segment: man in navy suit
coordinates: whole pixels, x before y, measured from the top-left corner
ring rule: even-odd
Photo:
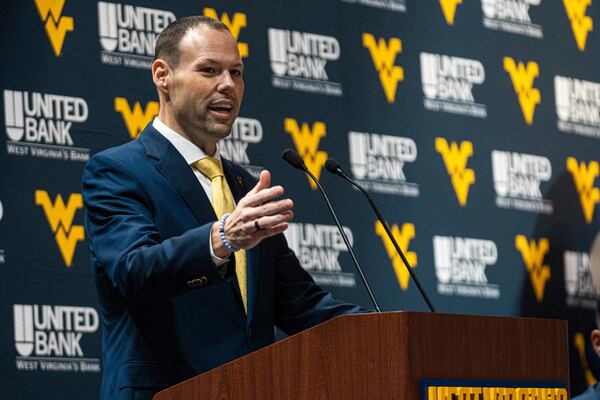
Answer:
[[[274,325],[291,335],[340,314],[362,312],[358,306],[341,302],[319,288],[302,268],[282,235],[293,215],[291,199],[282,199],[283,187],[270,185],[270,172],[262,171],[258,183],[243,169],[219,156],[218,141],[228,135],[239,110],[244,90],[243,67],[235,39],[221,22],[202,17],[186,17],[176,21],[164,30],[157,41],[152,71],[160,102],[160,114],[142,133],[138,140],[100,153],[87,162],[83,176],[83,193],[86,209],[86,223],[101,310],[103,333],[104,370],[101,399],[150,399],[157,391],[274,342]],[[235,203],[229,215],[217,218],[213,181],[195,168],[196,162],[208,156],[220,165]],[[239,249],[245,253],[245,285],[240,285],[238,258],[231,252]]]

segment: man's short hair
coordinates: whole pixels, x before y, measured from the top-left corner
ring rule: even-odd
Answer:
[[[189,16],[179,18],[167,26],[160,34],[155,45],[155,60],[160,58],[166,61],[171,68],[175,69],[178,65],[180,56],[179,45],[182,39],[187,32],[200,26],[211,29],[225,31],[230,33],[229,28],[221,22],[212,18],[204,16]]]

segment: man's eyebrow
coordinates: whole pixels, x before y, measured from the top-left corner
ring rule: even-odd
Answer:
[[[194,61],[195,64],[203,63],[212,64],[222,64],[222,62],[214,59],[212,58],[205,58],[201,56]],[[243,62],[239,62],[235,64],[234,63],[233,67],[239,67],[243,68],[244,66]]]

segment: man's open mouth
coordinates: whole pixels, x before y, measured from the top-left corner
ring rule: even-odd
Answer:
[[[219,101],[217,102],[211,103],[208,107],[209,110],[215,113],[224,114],[229,114],[233,111],[233,107],[231,103],[228,101]]]
[[[209,106],[208,108],[213,111],[219,112],[228,113],[232,111],[232,107],[228,106]]]

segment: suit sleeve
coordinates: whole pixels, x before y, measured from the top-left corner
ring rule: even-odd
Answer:
[[[343,314],[363,313],[368,311],[355,304],[348,303],[335,299],[331,293],[323,290],[314,282],[312,278],[301,266],[294,252],[289,248],[283,235],[279,235],[273,239],[279,242],[275,245],[279,250],[278,255],[275,280],[276,284],[275,291],[275,313],[277,326],[289,335],[296,333],[334,317]]]
[[[102,269],[101,274],[107,276],[111,284],[128,303],[141,303],[165,300],[189,290],[190,282],[201,282],[207,284],[221,280],[216,270],[210,254],[209,246],[211,223],[191,229],[181,235],[162,240],[153,219],[153,205],[141,182],[143,178],[117,160],[105,155],[99,155],[90,160],[84,170],[82,182],[82,191],[86,208],[86,228],[96,269]]]

